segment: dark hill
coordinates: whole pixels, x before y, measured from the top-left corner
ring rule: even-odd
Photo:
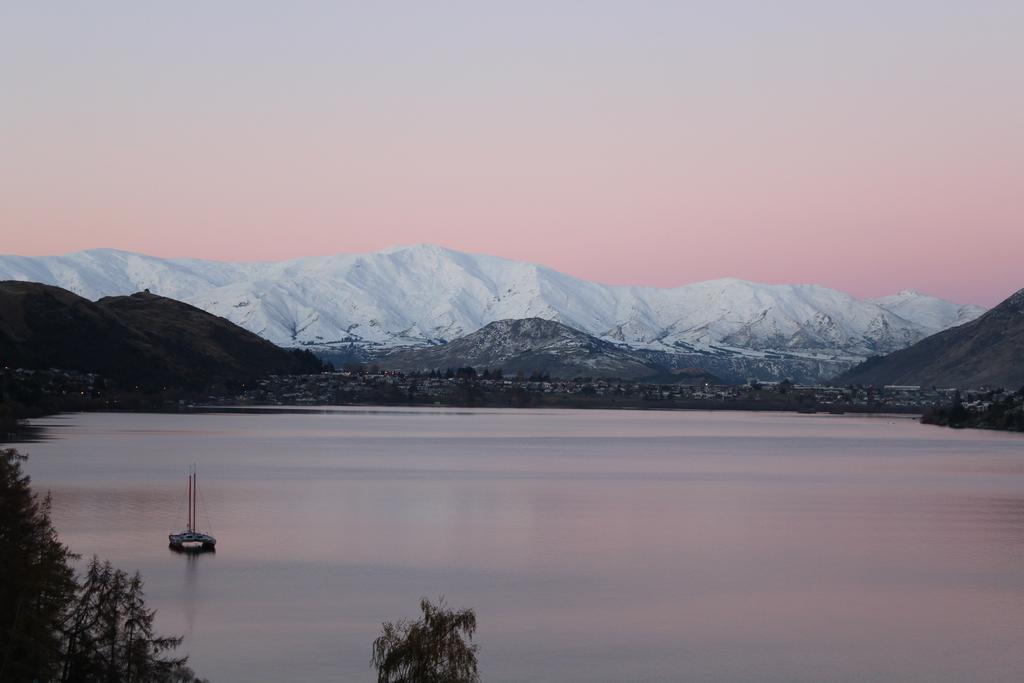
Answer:
[[[1024,288],[977,319],[926,338],[907,348],[884,356],[872,358],[833,379],[835,384],[869,384],[877,386],[891,384],[970,388],[989,386],[1016,389],[1024,385]]]
[[[403,371],[440,370],[469,366],[478,369],[500,369],[507,375],[547,374],[552,377],[608,377],[698,383],[715,380],[710,375],[690,370],[672,374],[635,353],[557,322],[538,318],[495,321],[466,336],[438,346],[394,352],[376,360],[382,367]]]
[[[319,362],[309,354],[286,351],[224,319],[178,301],[147,293],[105,298],[95,303],[57,287],[28,282],[2,281],[0,285],[0,364],[12,367],[45,368],[51,367],[97,373],[126,386],[138,386],[151,389],[166,386],[197,388],[224,381],[244,382],[263,375],[319,371]]]

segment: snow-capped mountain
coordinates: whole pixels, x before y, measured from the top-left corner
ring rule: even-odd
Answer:
[[[839,291],[813,285],[765,285],[727,278],[666,289],[605,285],[578,279],[539,265],[421,245],[386,249],[375,253],[300,258],[282,262],[232,263],[186,259],[164,259],[103,248],[54,257],[0,256],[0,279],[28,280],[57,285],[91,299],[146,290],[190,303],[226,318],[281,345],[357,349],[366,353],[403,346],[430,345],[464,336],[498,320],[536,317],[553,320],[598,337],[660,356],[704,354],[738,356],[753,359],[799,359],[847,366],[867,356],[901,349],[929,335],[979,316],[985,309],[960,305],[910,292],[874,300],[860,300]]]

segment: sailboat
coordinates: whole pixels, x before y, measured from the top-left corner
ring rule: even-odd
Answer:
[[[190,469],[188,480],[188,517],[186,530],[182,532],[169,534],[169,545],[173,550],[210,551],[215,550],[216,540],[213,536],[196,530],[196,519],[198,491],[198,483],[196,467],[194,464]]]

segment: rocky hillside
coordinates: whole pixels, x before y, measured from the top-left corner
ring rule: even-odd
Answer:
[[[429,348],[398,351],[377,360],[382,367],[406,371],[437,370],[470,366],[479,369],[500,369],[507,375],[547,374],[553,377],[613,377],[625,379],[645,379],[653,381],[680,381],[690,383],[702,380],[708,376],[700,371],[680,371],[673,375],[660,366],[650,363],[636,353],[554,321],[537,318],[494,321],[481,329],[457,340]]]

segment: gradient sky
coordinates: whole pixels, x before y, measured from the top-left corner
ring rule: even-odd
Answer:
[[[370,250],[420,242],[544,263],[570,274],[610,283],[669,286],[726,275],[764,282],[816,282],[868,297],[911,288],[961,301],[991,305],[1024,284],[1024,2],[556,2],[345,2],[55,3],[6,1],[0,13],[0,252],[39,256],[104,245],[165,256],[244,260]]]

